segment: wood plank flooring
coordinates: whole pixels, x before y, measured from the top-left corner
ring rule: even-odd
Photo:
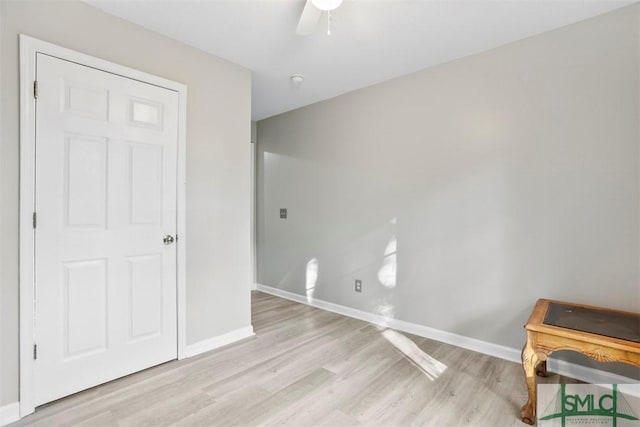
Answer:
[[[396,339],[389,341],[378,326],[254,291],[252,297],[252,322],[257,336],[186,360],[170,362],[85,391],[38,408],[36,413],[11,426],[398,426],[523,426],[518,417],[519,409],[527,398],[521,365],[412,335],[391,333]],[[403,336],[411,340],[399,348],[390,341],[403,343]],[[565,381],[555,376],[550,376],[545,382]],[[438,362],[447,366],[443,373],[438,373]]]

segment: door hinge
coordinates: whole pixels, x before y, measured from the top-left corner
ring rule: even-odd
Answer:
[[[33,347],[33,359],[36,360],[37,360],[37,344],[34,344]]]
[[[37,216],[36,212],[33,212],[32,219],[33,228],[35,229],[37,225]]]
[[[38,97],[38,82],[36,79],[33,84],[33,90],[34,98],[37,99]]]

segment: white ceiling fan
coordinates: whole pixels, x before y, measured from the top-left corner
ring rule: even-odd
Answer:
[[[305,36],[313,33],[318,25],[320,19],[325,11],[328,15],[328,33],[330,36],[331,28],[331,12],[340,6],[343,0],[306,0],[306,3],[299,20],[296,30],[297,35]]]

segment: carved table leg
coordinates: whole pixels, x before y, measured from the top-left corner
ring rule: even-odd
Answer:
[[[540,363],[544,363],[546,369],[546,354],[537,352],[532,345],[529,336],[522,352],[522,363],[525,374],[528,392],[528,398],[527,402],[523,407],[521,411],[521,420],[525,423],[532,425],[536,422],[536,406],[537,400],[536,377],[536,366]]]

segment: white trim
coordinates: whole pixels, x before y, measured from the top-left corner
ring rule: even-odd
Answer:
[[[257,290],[276,296],[364,321],[441,342],[517,363],[521,363],[520,350],[440,330],[417,324],[395,319],[389,319],[379,315],[317,299],[309,299],[299,294],[263,285],[258,283]],[[550,357],[547,365],[548,371],[593,384],[635,384],[639,382],[631,378],[588,367],[586,367]]]
[[[520,363],[520,352],[511,348],[444,331],[429,327],[396,319],[388,318],[360,310],[317,299],[308,300],[303,296],[287,291],[259,284],[256,288],[260,291],[322,309],[365,321],[377,325],[390,328],[464,348],[503,359]]]
[[[184,358],[187,344],[187,326],[186,285],[187,281],[186,270],[187,263],[186,254],[187,231],[186,230],[186,165],[187,159],[186,152],[187,130],[187,87],[182,84],[183,90],[179,91],[178,130],[177,177],[177,228],[176,232],[177,238],[176,242],[177,246],[177,309],[178,313],[177,326],[177,335],[178,339],[177,346],[177,352],[178,359]]]
[[[187,346],[185,350],[186,357],[192,357],[218,348],[244,339],[254,336],[253,327],[251,326],[240,328],[224,334],[203,340]]]
[[[177,357],[184,357],[186,346],[186,258],[185,254],[186,242],[185,196],[186,192],[186,101],[187,89],[186,85],[146,73],[68,49],[21,34],[20,39],[20,238],[20,373],[20,416],[24,417],[34,411],[34,362],[32,356],[32,347],[34,340],[34,291],[34,233],[31,222],[31,216],[34,209],[35,189],[34,185],[35,137],[35,102],[32,95],[33,82],[36,75],[36,53],[42,53],[171,90],[178,92],[179,102],[177,192],[177,278]]]
[[[9,404],[0,407],[0,426],[4,426],[19,420],[20,418],[20,406],[19,402],[16,402]]]
[[[33,291],[34,273],[34,231],[28,219],[29,213],[34,211],[34,157],[35,102],[32,95],[32,83],[35,79],[35,51],[36,47],[32,45],[32,39],[20,36],[20,211],[19,262],[20,348],[20,416],[23,417],[33,412],[35,408],[33,399],[34,389],[34,364],[29,352],[33,342],[34,332],[33,324],[34,314],[34,295]]]
[[[250,178],[251,182],[251,199],[250,208],[251,212],[250,216],[251,226],[251,242],[250,246],[251,254],[251,264],[252,268],[251,277],[252,275],[251,288],[252,291],[257,289],[257,210],[257,169],[257,126],[255,122],[251,122],[251,166]]]

